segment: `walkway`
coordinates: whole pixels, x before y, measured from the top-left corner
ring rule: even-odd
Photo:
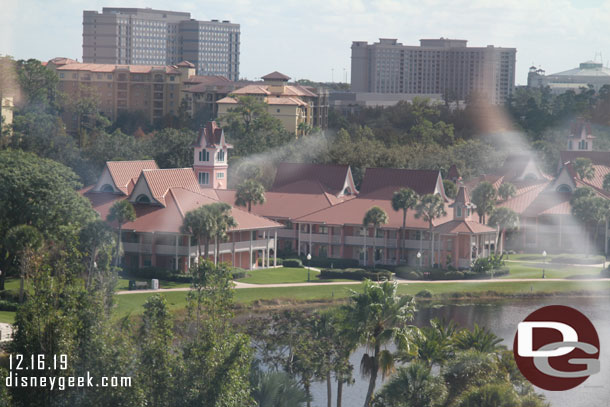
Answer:
[[[11,339],[13,334],[13,330],[11,325],[6,323],[0,323],[0,342],[7,342]]]
[[[489,283],[532,282],[570,282],[574,283],[587,282],[610,282],[610,278],[586,279],[569,279],[549,278],[543,279],[539,278],[531,279],[524,278],[520,279],[493,279],[471,280],[410,280],[396,279],[397,284],[434,284],[449,283],[458,284],[481,283]],[[360,281],[355,281],[351,282],[318,282],[262,284],[252,284],[239,282],[235,282],[235,289],[256,288],[265,288],[321,286],[344,285],[357,285],[363,283]],[[189,291],[190,287],[168,289],[150,290],[118,291],[116,295],[162,292],[174,292]]]

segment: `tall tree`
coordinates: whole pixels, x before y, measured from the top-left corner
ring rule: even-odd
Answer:
[[[423,219],[429,226],[430,244],[429,267],[433,266],[434,249],[433,224],[434,220],[441,217],[446,216],[445,205],[443,198],[437,194],[428,194],[421,197],[421,198],[416,206],[416,212],[415,217]]]
[[[403,214],[402,221],[401,240],[402,239],[400,246],[400,254],[399,254],[401,263],[404,259],[404,243],[406,239],[406,221],[407,211],[416,207],[418,195],[412,189],[408,188],[402,188],[397,191],[395,191],[392,197],[392,208],[396,211],[402,210]]]
[[[215,248],[215,263],[218,264],[220,255],[220,245],[222,241],[226,239],[228,230],[239,226],[231,214],[231,205],[224,203],[215,203],[207,206],[209,206],[214,224],[214,235],[216,243]]]
[[[363,219],[363,225],[365,228],[365,234],[368,234],[368,229],[369,225],[373,225],[373,269],[375,269],[376,263],[376,246],[377,230],[380,226],[388,223],[389,219],[387,214],[384,210],[377,206],[372,206],[366,213]],[[365,252],[365,262],[367,256]]]
[[[215,221],[209,205],[205,205],[186,213],[181,228],[181,233],[187,234],[196,238],[197,242],[198,254],[197,259],[201,256],[207,258],[209,254],[209,247],[210,239],[214,236],[215,230]],[[204,243],[204,251],[201,250],[202,240]]]
[[[368,351],[363,355],[361,362],[361,372],[370,378],[365,400],[364,407],[370,407],[375,389],[378,376],[380,369],[383,377],[394,370],[394,357],[390,351],[381,347],[391,343],[400,343],[402,347],[407,347],[410,340],[411,331],[408,324],[413,318],[415,309],[414,300],[408,296],[401,297],[397,295],[397,283],[388,281],[378,284],[367,280],[363,284],[363,293],[351,291],[349,304],[344,307],[346,315],[346,321],[361,344],[365,345],[367,350],[373,350],[372,356]]]
[[[115,202],[111,207],[107,216],[107,220],[111,222],[116,222],[118,226],[115,259],[115,267],[119,267],[121,254],[120,253],[122,233],[122,227],[125,223],[133,221],[136,219],[136,215],[134,207],[128,200],[124,199]]]
[[[4,238],[4,245],[8,255],[14,259],[13,262],[16,263],[19,271],[20,278],[19,301],[22,304],[24,296],[24,282],[31,267],[29,267],[30,262],[34,256],[35,251],[41,248],[44,243],[44,239],[40,233],[35,227],[27,225],[18,225],[8,230]]]
[[[516,195],[516,189],[514,185],[508,182],[503,182],[498,189],[498,196],[504,201],[508,200]]]
[[[606,192],[610,192],[610,173],[609,173],[604,176],[603,184],[603,188]]]
[[[454,199],[456,195],[457,191],[457,187],[455,183],[450,180],[446,179],[444,180],[443,181],[443,185],[446,196],[452,199]]]
[[[409,406],[428,407],[432,407],[441,406],[446,396],[447,390],[445,385],[441,379],[433,374],[430,367],[416,360],[405,367],[399,368],[397,372],[376,396],[375,401],[375,406],[392,407],[405,407]]]
[[[87,224],[81,231],[79,237],[80,244],[83,248],[82,252],[88,254],[89,260],[89,265],[87,271],[86,284],[84,285],[88,288],[90,287],[93,279],[99,253],[114,243],[112,230],[108,224],[108,223],[100,219],[98,219]]]
[[[489,220],[489,225],[493,227],[497,227],[500,231],[495,247],[500,249],[500,253],[503,253],[505,236],[507,230],[513,230],[519,228],[519,218],[518,214],[511,209],[506,207],[501,207],[493,210]]]
[[[599,225],[607,220],[610,215],[610,203],[605,199],[597,195],[593,195],[589,192],[575,193],[584,188],[578,188],[573,195],[571,200],[572,214],[586,226],[589,225],[593,228],[593,248],[597,243],[597,239],[599,232]]]
[[[265,201],[265,189],[261,183],[253,179],[248,179],[243,182],[237,186],[235,198],[235,205],[239,206],[243,206],[247,207],[249,213],[251,209],[252,204],[263,204]]]
[[[589,158],[579,157],[575,159],[573,164],[574,168],[581,180],[588,180],[592,179],[595,175],[595,170],[592,162]]]
[[[472,192],[471,199],[473,203],[477,206],[476,210],[479,216],[479,222],[484,223],[486,219],[486,215],[491,213],[494,207],[497,198],[497,194],[496,190],[491,183],[485,181],[478,184]]]

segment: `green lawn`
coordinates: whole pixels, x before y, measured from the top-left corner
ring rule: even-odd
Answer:
[[[4,311],[0,311],[0,323],[10,323],[12,324],[14,322],[15,312]]]
[[[510,269],[510,273],[507,275],[499,277],[499,279],[522,278],[542,278],[542,269],[544,268],[546,278],[566,278],[590,276],[598,279],[601,268],[599,268],[588,266],[569,266],[553,263],[546,263],[534,264],[526,262],[506,262],[506,266]]]
[[[493,281],[481,283],[432,283],[400,284],[398,290],[399,294],[407,294],[414,295],[423,289],[428,290],[434,295],[446,295],[452,293],[468,293],[479,294],[491,291],[503,294],[518,294],[569,292],[585,290],[590,291],[597,291],[610,290],[610,282],[587,282],[583,281],[549,282],[540,281],[530,282],[511,282]],[[259,288],[237,289],[235,295],[236,302],[242,304],[249,304],[257,300],[293,300],[304,301],[338,299],[347,297],[350,290],[360,291],[360,285],[320,285],[318,286]],[[142,313],[142,306],[146,300],[153,293],[142,293],[116,296],[118,316],[123,316],[129,314],[135,315]],[[171,310],[183,309],[186,305],[186,292],[167,292],[162,294],[167,300]]]
[[[249,276],[245,278],[238,280],[240,282],[254,284],[271,284],[294,283],[302,283],[307,282],[308,274],[307,268],[297,268],[281,267],[279,268],[274,268],[248,271]],[[350,280],[342,279],[322,280],[318,278],[319,272],[311,269],[310,274],[310,278],[311,282],[347,281],[352,281]]]
[[[564,254],[548,254],[546,258],[546,263],[551,262],[553,258],[558,258],[562,257],[566,259],[565,263],[570,263],[569,259],[580,259],[587,260],[587,263],[592,264],[598,264],[604,262],[604,257],[600,255],[574,254],[562,253]],[[540,262],[544,262],[545,260],[544,256],[540,253],[525,253],[523,254],[516,254],[506,255],[505,258],[507,260],[528,261],[530,262],[535,261]]]

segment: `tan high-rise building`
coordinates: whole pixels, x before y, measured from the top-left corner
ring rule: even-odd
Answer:
[[[83,11],[83,62],[90,63],[140,65],[172,65],[184,60],[192,62],[195,66],[198,75],[221,75],[233,80],[239,80],[240,26],[227,20],[199,21],[191,18],[190,13],[136,8],[103,8],[102,13],[95,11]]]
[[[48,62],[47,67],[56,71],[59,79],[58,89],[63,92],[72,100],[77,100],[80,96],[91,95],[97,99],[101,113],[112,121],[116,120],[121,113],[140,111],[152,123],[168,114],[176,115],[182,98],[182,89],[186,80],[195,74],[195,67],[190,61],[168,66],[95,64],[81,63],[65,58],[56,58]],[[79,126],[80,117],[68,108],[62,115],[68,131],[75,131]]]
[[[398,43],[396,39],[382,39],[378,42],[371,44],[361,41],[355,41],[352,45],[351,80],[351,91],[356,92],[420,94],[441,94],[449,100],[466,100],[475,96],[482,97],[495,104],[501,104],[514,91],[515,75],[516,49],[490,46],[484,47],[467,47],[467,40],[441,39],[420,39],[420,46],[410,46]]]

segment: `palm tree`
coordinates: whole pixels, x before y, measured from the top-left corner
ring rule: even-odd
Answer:
[[[117,245],[116,250],[115,266],[118,267],[120,258],[120,249],[122,233],[122,227],[125,223],[136,220],[136,214],[133,205],[129,201],[125,200],[121,200],[114,203],[110,209],[106,219],[111,222],[116,221],[118,225],[118,236],[116,244]]]
[[[197,260],[203,254],[203,258],[207,258],[209,251],[209,244],[210,240],[214,235],[215,225],[213,216],[210,210],[210,205],[206,205],[195,209],[186,213],[180,231],[185,234],[193,236],[197,239]],[[202,252],[201,247],[201,242],[204,241],[205,252]]]
[[[481,328],[476,323],[473,330],[464,329],[457,334],[454,342],[457,349],[464,350],[475,350],[484,353],[493,353],[504,348],[501,344],[502,339],[498,337],[486,327]]]
[[[491,183],[487,182],[481,182],[472,192],[471,200],[476,206],[476,210],[479,216],[479,222],[485,223],[485,216],[491,212],[497,199],[497,192]]]
[[[503,182],[498,189],[498,196],[504,201],[508,200],[516,195],[516,187],[512,184],[507,182]]]
[[[100,219],[97,219],[87,224],[80,232],[79,239],[85,250],[89,252],[89,264],[85,286],[88,288],[90,286],[94,271],[96,259],[100,251],[105,247],[111,247],[112,245],[113,235],[112,230],[106,222]]]
[[[351,291],[350,303],[343,307],[347,326],[351,326],[354,337],[367,348],[367,352],[363,355],[361,362],[361,370],[362,374],[369,377],[369,384],[365,400],[364,407],[370,407],[380,369],[383,377],[392,372],[394,368],[394,357],[392,353],[382,347],[392,342],[396,343],[403,349],[407,348],[410,341],[411,328],[407,324],[414,318],[415,304],[412,298],[408,296],[401,297],[397,295],[397,283],[389,281],[377,284],[367,280],[363,284],[363,293]],[[372,350],[373,354],[368,353]]]
[[[298,382],[287,373],[280,371],[272,371],[264,372],[258,367],[258,363],[253,365],[250,379],[252,390],[252,395],[258,407],[299,407],[308,401],[308,396]]]
[[[376,259],[376,234],[377,228],[381,225],[388,223],[388,215],[384,210],[377,206],[372,206],[366,213],[363,219],[363,224],[365,227],[365,236],[367,232],[369,224],[372,224],[374,230],[373,243],[373,269],[375,269]],[[366,253],[365,255],[365,263],[366,261]]]
[[[254,179],[248,179],[240,184],[237,188],[235,198],[235,205],[240,206],[247,207],[250,213],[252,204],[263,204],[265,201],[265,191],[263,185],[259,182]]]
[[[8,255],[13,257],[14,262],[18,264],[20,278],[19,301],[22,304],[24,295],[24,282],[30,260],[34,252],[44,245],[44,239],[41,233],[33,226],[23,224],[12,227],[7,232],[4,238],[4,245]]]
[[[421,218],[429,224],[430,246],[429,267],[433,266],[434,245],[433,230],[433,221],[438,218],[446,215],[443,198],[439,195],[435,194],[427,194],[422,197],[416,206],[416,211],[415,218]]]
[[[511,209],[506,207],[501,207],[494,210],[491,215],[489,221],[489,225],[493,227],[497,227],[500,231],[497,241],[495,246],[497,251],[498,246],[501,245],[500,249],[500,253],[503,253],[504,240],[506,231],[516,229],[519,227],[519,218],[518,214]]]
[[[214,226],[215,248],[215,264],[218,264],[218,258],[220,254],[220,242],[226,238],[228,229],[237,227],[237,223],[231,214],[231,205],[220,202],[208,205],[212,218]]]
[[[587,158],[580,157],[576,158],[573,164],[574,168],[581,180],[592,179],[595,175],[595,170],[593,164],[591,160]]]
[[[408,406],[429,407],[442,405],[447,393],[447,389],[440,377],[435,376],[432,372],[430,367],[418,361],[415,361],[407,366],[399,368],[397,372],[376,397],[376,401],[380,402],[379,404],[385,406]]]
[[[406,230],[406,221],[407,211],[414,208],[417,203],[417,199],[418,195],[410,188],[402,188],[394,192],[392,199],[392,208],[396,211],[402,210],[403,212],[402,232],[401,237],[400,252],[399,250],[400,261],[404,260],[404,245]]]

